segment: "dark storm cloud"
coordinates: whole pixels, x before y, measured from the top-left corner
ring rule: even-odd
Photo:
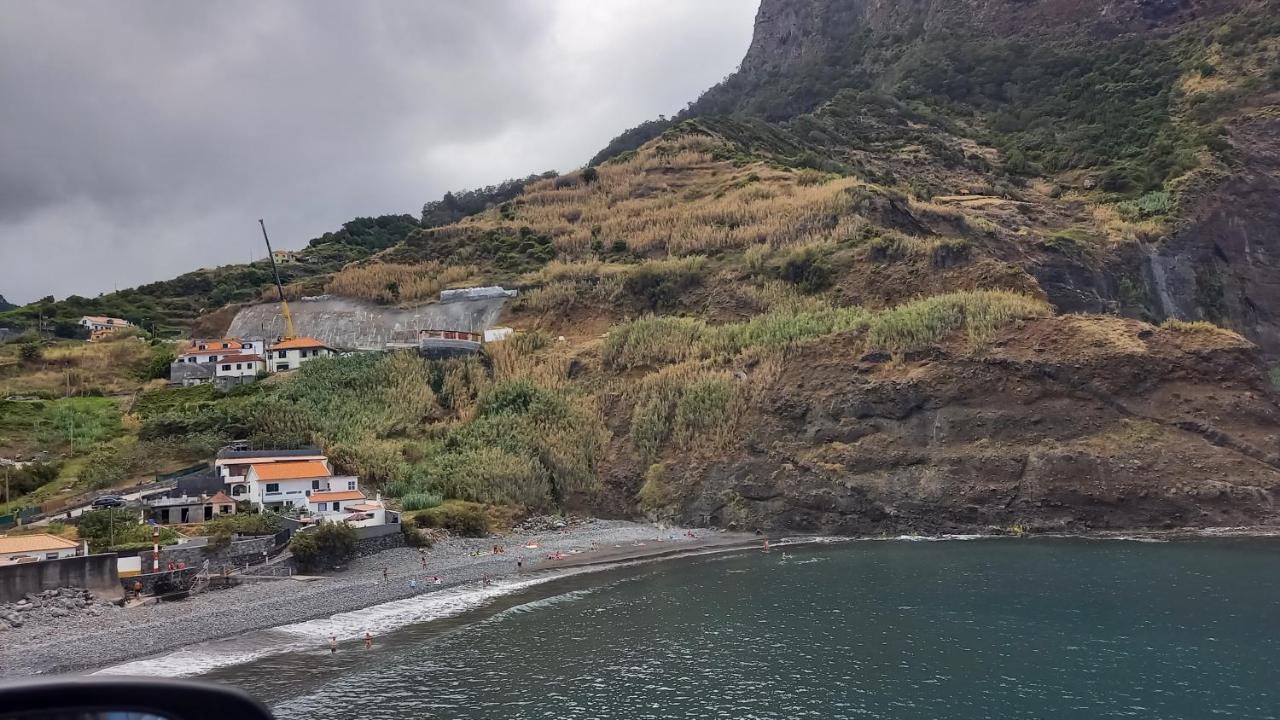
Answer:
[[[0,1],[0,292],[15,300],[74,293],[87,295],[259,255],[256,218],[266,217],[279,244],[294,247],[356,215],[417,211],[423,202],[450,188],[488,183],[538,170],[577,166],[621,129],[661,112],[671,113],[733,68],[747,46],[756,0],[484,0],[480,2],[174,2],[48,3]]]

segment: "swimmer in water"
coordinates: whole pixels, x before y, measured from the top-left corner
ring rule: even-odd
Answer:
[[[364,645],[366,650],[372,649],[372,638],[370,633],[366,631],[364,638]]]
[[[329,645],[331,653],[332,654],[336,653],[337,647],[336,639],[336,635],[331,635],[329,639]]]
[[[762,551],[766,553],[770,551],[769,540],[767,538],[763,540]]]

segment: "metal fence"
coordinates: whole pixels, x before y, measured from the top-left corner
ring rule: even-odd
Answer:
[[[6,529],[19,523],[18,521],[29,522],[41,514],[40,508],[26,508],[19,511],[5,515],[0,515],[0,529]]]

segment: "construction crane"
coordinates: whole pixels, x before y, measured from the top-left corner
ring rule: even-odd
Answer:
[[[282,340],[290,340],[296,338],[292,317],[286,299],[276,261],[274,256],[263,220],[259,218],[259,221],[271,264],[281,306],[282,315],[285,322],[285,333]]]

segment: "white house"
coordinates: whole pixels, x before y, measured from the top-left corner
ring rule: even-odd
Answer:
[[[76,556],[80,548],[79,543],[49,534],[34,534],[21,536],[0,536],[0,566],[12,564],[62,559]]]
[[[369,527],[400,523],[400,514],[386,508],[380,496],[373,499],[366,499],[362,492],[357,490],[322,493],[313,493],[307,502],[310,517],[318,522],[344,522],[355,527]]]
[[[88,328],[91,332],[111,331],[132,326],[132,323],[123,319],[101,316],[84,316],[79,320],[79,325]]]
[[[262,509],[281,509],[290,506],[306,509],[310,495],[338,491],[358,491],[358,479],[353,476],[333,476],[326,461],[305,460],[301,461],[271,462],[250,465],[247,474],[247,499]]]
[[[236,354],[222,357],[216,364],[215,377],[221,377],[246,379],[256,377],[259,372],[266,371],[266,362],[262,357],[256,354]]]
[[[299,337],[278,342],[270,346],[267,357],[270,371],[279,372],[297,369],[305,362],[315,358],[333,355],[335,351],[313,337]]]
[[[179,355],[176,362],[181,363],[216,363],[226,357],[245,354],[255,354],[254,350],[247,350],[241,342],[235,339],[229,338],[217,340],[193,340],[190,346]]]
[[[238,500],[247,499],[250,491],[248,473],[251,466],[291,462],[319,462],[325,465],[326,471],[330,468],[326,456],[316,449],[264,450],[231,449],[225,448],[218,452],[214,462],[216,472],[223,482],[228,494]]]

